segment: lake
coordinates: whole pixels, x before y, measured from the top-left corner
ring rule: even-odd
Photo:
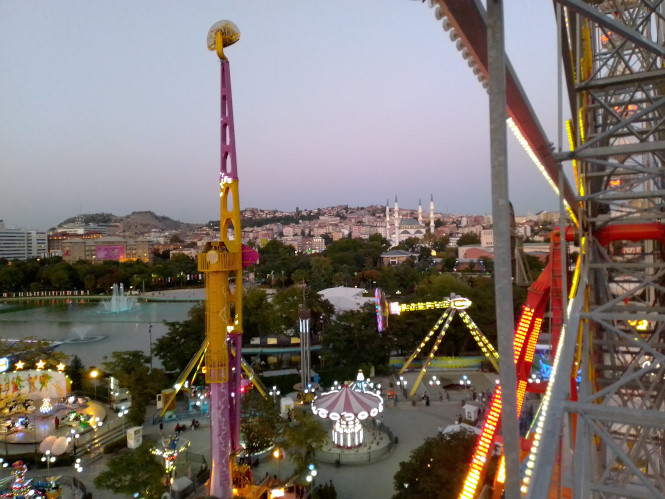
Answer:
[[[78,355],[86,366],[99,365],[114,351],[139,350],[149,355],[151,337],[153,342],[168,331],[164,321],[182,321],[188,318],[188,312],[194,304],[190,301],[182,302],[138,302],[131,311],[115,313],[108,312],[103,302],[87,300],[73,297],[67,301],[46,299],[37,301],[11,302],[0,304],[0,339],[19,339],[31,336],[59,343],[58,350],[70,355]],[[153,366],[160,367],[159,359],[153,358]]]

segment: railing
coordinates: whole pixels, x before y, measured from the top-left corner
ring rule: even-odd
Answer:
[[[375,450],[370,450],[366,447],[361,447],[357,449],[352,449],[336,452],[332,451],[318,450],[315,451],[315,457],[320,461],[338,464],[354,464],[369,463],[377,461],[391,452],[395,444],[395,438],[390,428],[384,425],[381,425],[375,429],[373,428],[369,430],[371,434],[378,433],[388,437],[388,444],[380,447]]]
[[[199,411],[195,412],[185,412],[181,413],[173,412],[168,412],[163,419],[160,416],[160,411],[158,410],[153,416],[151,421],[153,425],[158,424],[160,420],[164,423],[177,422],[186,419],[202,419],[209,418],[209,412],[203,412]]]

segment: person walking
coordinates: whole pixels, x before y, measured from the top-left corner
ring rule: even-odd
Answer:
[[[60,421],[56,414],[54,421],[55,429],[56,430],[60,429],[59,428]]]

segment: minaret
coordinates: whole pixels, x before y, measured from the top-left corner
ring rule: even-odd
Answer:
[[[395,196],[394,215],[394,220],[395,234],[394,241],[395,245],[399,245],[399,211],[398,204],[397,195]]]
[[[387,198],[386,205],[386,234],[385,236],[388,241],[390,241],[390,216],[389,201]]]
[[[418,216],[418,221],[422,226],[422,204],[421,199],[419,199]]]
[[[430,234],[434,234],[435,229],[434,220],[434,207],[433,196],[431,193],[430,204],[430,218],[429,222],[430,228]]]

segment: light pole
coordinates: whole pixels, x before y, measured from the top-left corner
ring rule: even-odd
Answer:
[[[97,379],[99,375],[99,371],[95,368],[93,368],[90,372],[90,377],[93,381],[94,387],[94,398],[96,401],[97,395]]]
[[[471,380],[469,379],[467,375],[463,375],[462,380],[461,378],[460,383],[467,391],[471,384]]]
[[[152,333],[151,335],[152,327],[152,323],[149,323],[148,333],[149,337],[149,348],[150,368],[150,372],[152,371],[153,367],[152,346]]]
[[[284,453],[282,449],[276,448],[273,452],[273,456],[278,462],[278,477],[281,481],[281,461],[284,457]]]
[[[315,478],[318,472],[316,469],[314,464],[309,464],[308,467],[309,472],[306,477],[306,481],[310,484],[310,491],[313,490],[314,486]]]
[[[276,386],[273,386],[271,390],[269,391],[269,395],[272,396],[273,400],[273,401],[276,405],[276,397],[278,397],[279,396],[281,392],[278,390]]]
[[[403,395],[405,398],[406,400],[407,396],[407,384],[408,384],[407,380],[405,380],[403,376],[400,376],[400,378],[397,382],[397,385],[401,387],[402,389]]]
[[[124,408],[126,407],[125,406],[121,406],[121,408],[119,412],[118,413],[119,418],[123,419],[122,420],[122,430],[124,433],[125,427],[125,420],[124,416],[128,414],[128,410]]]
[[[56,460],[55,456],[51,456],[51,451],[47,449],[41,459],[42,462],[46,462],[47,466],[47,473],[51,472],[50,471],[50,464],[51,462],[55,462]]]
[[[77,451],[77,446],[76,442],[77,442],[80,436],[80,435],[75,429],[71,429],[70,431],[71,435],[66,437],[68,438],[67,439],[68,443],[72,443],[73,447],[73,457],[76,457]]]

